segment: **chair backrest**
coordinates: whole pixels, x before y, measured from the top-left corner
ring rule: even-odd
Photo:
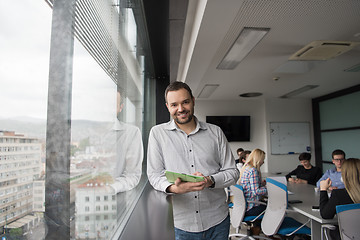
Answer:
[[[360,239],[360,232],[359,228],[360,224],[360,203],[356,203],[358,204],[354,204],[340,205],[336,206],[336,210],[338,218],[340,233],[341,239],[344,240],[349,240]]]
[[[233,205],[232,209],[230,213],[230,217],[231,223],[234,228],[238,228],[243,220],[245,214],[246,208],[246,203],[243,191],[243,187],[241,185],[235,184],[237,185],[230,186],[231,191],[233,195]]]
[[[281,225],[285,216],[285,212],[287,207],[287,182],[285,177],[269,177],[266,179],[266,183],[268,194],[268,199],[267,206],[261,225],[262,230],[265,234],[269,236],[275,234],[277,232]]]

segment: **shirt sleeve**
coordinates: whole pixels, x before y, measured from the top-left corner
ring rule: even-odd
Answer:
[[[152,128],[149,135],[148,145],[147,158],[147,173],[150,184],[151,184],[156,190],[161,191],[166,193],[166,188],[172,184],[167,181],[165,174],[165,164],[162,153],[160,144],[159,143],[157,138],[156,131]]]
[[[221,165],[220,170],[219,172],[212,175],[215,181],[215,188],[225,188],[227,187],[235,184],[239,178],[239,171],[236,166],[235,161],[228,142],[224,134],[220,128],[219,129],[219,137],[218,135],[219,143],[218,149],[220,156],[220,161]]]
[[[308,184],[315,185],[316,185],[316,184],[319,178],[320,180],[321,176],[321,169],[317,167],[313,167],[312,169],[314,170],[310,173],[309,181],[308,179]]]
[[[327,219],[331,219],[335,216],[336,212],[336,206],[337,204],[336,199],[336,195],[335,190],[332,194],[331,198],[329,199],[327,191],[320,191],[320,214],[322,218]]]
[[[325,179],[329,178],[329,171],[327,170],[321,178],[317,181],[316,185],[319,189],[320,187],[320,182],[323,180],[327,180]]]
[[[125,159],[125,165],[123,173],[118,177],[115,178],[115,183],[111,185],[115,190],[116,193],[130,190],[137,186],[140,180],[142,172],[143,149],[143,145],[140,131],[137,127],[136,130],[126,139],[131,143],[127,144]],[[117,144],[123,144],[122,142]]]
[[[286,180],[288,180],[291,176],[292,175],[297,175],[297,173],[298,167],[292,171],[288,174],[286,176]]]

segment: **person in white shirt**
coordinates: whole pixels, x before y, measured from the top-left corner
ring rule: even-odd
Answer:
[[[228,204],[224,188],[234,184],[239,176],[230,147],[223,132],[218,126],[199,121],[194,115],[195,100],[188,85],[181,82],[173,82],[167,88],[165,92],[166,106],[173,119],[169,122],[158,125],[152,128],[149,136],[147,170],[149,181],[156,190],[172,194],[175,235],[175,240],[192,239],[224,240],[228,238],[230,223]],[[182,173],[191,174],[204,177],[204,181],[198,182],[183,182],[179,178],[173,183],[169,183],[165,176],[165,170]]]

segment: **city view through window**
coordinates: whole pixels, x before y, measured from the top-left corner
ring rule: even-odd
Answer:
[[[62,87],[62,79],[57,77],[53,78],[54,71],[61,71],[61,67],[54,67],[54,61],[58,61],[61,57],[54,56],[56,39],[50,37],[58,30],[53,25],[53,13],[57,7],[53,1],[30,1],[22,2],[8,1],[0,1],[0,99],[1,105],[0,120],[0,236],[4,239],[51,239],[50,235],[59,229],[64,233],[58,239],[111,239],[119,236],[133,207],[141,192],[146,180],[144,174],[144,133],[152,123],[152,116],[147,116],[148,122],[144,121],[145,86],[150,78],[144,74],[150,60],[144,57],[144,43],[139,32],[134,12],[138,8],[129,1],[103,1],[102,5],[94,1],[83,3],[79,0],[75,8],[75,33],[73,43],[68,46],[63,45],[61,51],[70,53],[65,58],[71,58],[70,89],[54,87],[57,83]],[[90,27],[100,19],[107,39],[98,36],[100,44],[108,47],[106,54],[94,48],[104,49],[82,37],[90,33],[99,34]],[[98,19],[85,19],[81,17],[80,9],[92,12]],[[65,119],[65,126],[57,116],[63,117],[62,111],[69,113]],[[69,123],[70,141],[66,141],[66,130]],[[63,148],[58,149],[56,141],[61,141]],[[88,30],[81,30],[83,25],[90,26]]]

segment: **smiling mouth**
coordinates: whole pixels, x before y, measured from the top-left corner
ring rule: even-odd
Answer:
[[[178,117],[186,117],[188,114],[188,112],[185,112],[177,114]]]

